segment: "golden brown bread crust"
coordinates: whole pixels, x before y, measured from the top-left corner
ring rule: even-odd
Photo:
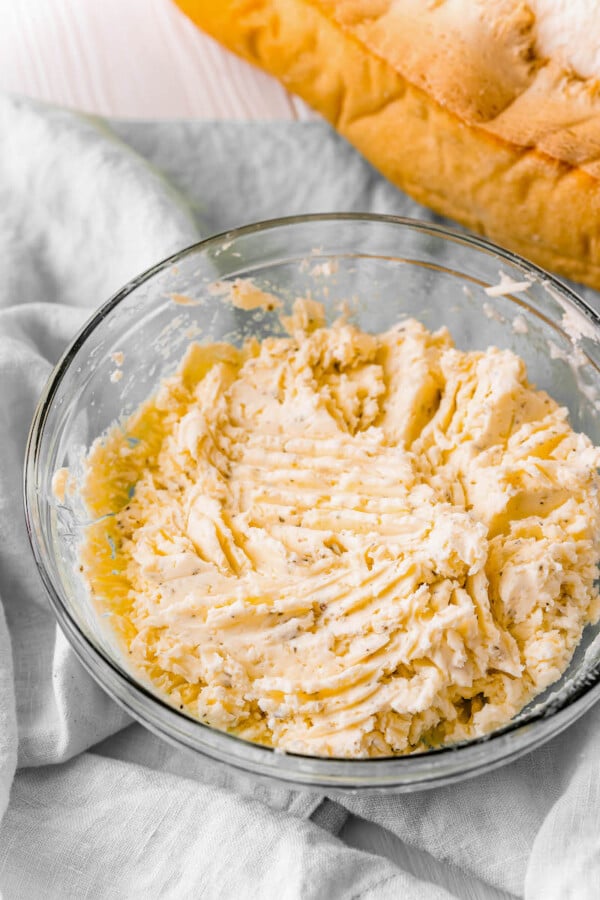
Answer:
[[[401,75],[470,125],[477,125],[506,141],[537,149],[565,162],[580,166],[600,178],[600,83],[594,79],[583,79],[566,67],[561,60],[545,57],[538,43],[535,15],[523,0],[441,0],[426,5],[422,0],[317,0],[316,4],[373,53],[391,64]]]
[[[356,21],[364,23],[364,0],[328,3],[327,0],[175,0],[196,23],[230,49],[274,75],[336,126],[337,129],[392,181],[417,200],[483,234],[539,264],[600,289],[600,182],[591,171],[552,156],[545,150],[500,138],[487,126],[520,103],[534,103],[539,88],[537,73],[541,71],[534,58],[518,55],[527,42],[528,30],[517,54],[522,62],[500,89],[483,79],[479,105],[465,93],[454,102],[471,103],[471,113],[463,106],[462,117],[430,95],[435,81],[440,85],[442,68],[436,77],[432,73],[427,91],[408,80],[397,68],[364,43],[365,37],[356,27]],[[591,163],[578,134],[571,138],[572,154],[582,154],[584,163]],[[389,2],[368,2],[374,22]],[[513,20],[512,29],[523,29],[524,19]],[[348,23],[352,5],[355,8],[354,26]],[[523,86],[538,83],[538,88],[523,90]],[[508,37],[504,53],[510,53]],[[474,62],[469,75],[475,78]],[[587,122],[593,137],[596,129]]]
[[[517,0],[485,0],[486,6],[476,0],[446,0],[425,5],[422,0],[316,0],[315,4],[373,53],[390,64],[400,74],[470,124],[487,123],[508,108],[530,85],[536,65],[533,30],[535,19],[526,4]]]

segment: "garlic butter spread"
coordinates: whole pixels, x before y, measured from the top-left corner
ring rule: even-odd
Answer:
[[[445,329],[431,333],[413,319],[375,337],[340,321],[328,329],[317,303],[301,300],[288,323],[290,336],[249,343],[241,350],[225,344],[191,345],[177,373],[127,423],[96,442],[89,455],[85,499],[96,520],[89,528],[82,558],[85,575],[135,665],[174,704],[210,725],[285,750],[322,756],[358,757],[400,754],[477,736],[508,722],[531,698],[561,676],[587,623],[598,620],[600,605],[594,582],[600,553],[599,450],[569,427],[566,410],[527,383],[525,363],[510,351],[460,352]]]

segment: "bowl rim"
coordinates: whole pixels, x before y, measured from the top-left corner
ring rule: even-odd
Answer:
[[[559,278],[526,259],[480,236],[416,218],[372,213],[335,212],[305,214],[268,219],[213,234],[173,253],[131,279],[95,310],[72,339],[52,370],[38,400],[27,438],[23,479],[23,497],[26,527],[33,556],[54,613],[72,648],[86,669],[105,691],[147,727],[168,740],[170,736],[150,718],[132,710],[119,693],[109,688],[90,664],[85,653],[108,668],[113,677],[164,713],[178,717],[203,732],[209,732],[217,745],[213,748],[186,742],[187,747],[215,756],[220,747],[250,747],[263,756],[267,770],[274,756],[302,760],[319,770],[310,772],[310,784],[332,786],[328,773],[340,784],[336,771],[360,770],[364,774],[392,766],[400,771],[419,761],[461,756],[484,745],[498,745],[502,739],[556,717],[579,704],[582,710],[562,725],[563,729],[597,700],[589,694],[600,687],[600,659],[585,676],[576,677],[565,696],[556,699],[549,707],[520,713],[505,725],[489,733],[466,741],[404,755],[357,758],[311,756],[281,750],[249,741],[232,733],[219,730],[188,715],[137,680],[90,639],[62,599],[45,564],[37,531],[36,479],[39,450],[53,399],[74,358],[97,327],[131,292],[180,260],[199,251],[255,233],[313,222],[370,222],[395,226],[448,240],[506,261],[546,289],[550,287],[582,314],[600,332],[600,315],[581,297]],[[555,735],[559,729],[517,751],[507,751],[509,761]],[[503,756],[499,761],[473,765],[464,775],[475,774],[504,763]],[[302,779],[277,767],[271,777],[300,784]],[[245,769],[238,756],[226,762],[243,770],[259,771],[261,766],[248,765]],[[374,786],[350,783],[341,787],[377,789],[377,780]],[[433,775],[431,783],[446,783],[450,779]],[[425,778],[415,784],[416,789],[426,786],[429,779]],[[83,641],[85,652],[76,644]],[[383,785],[395,784],[386,778]]]

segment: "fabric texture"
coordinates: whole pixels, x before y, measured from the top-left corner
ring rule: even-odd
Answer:
[[[507,767],[457,785],[398,797],[344,795],[329,798],[253,780],[218,763],[171,747],[132,722],[82,669],[55,622],[28,545],[21,498],[22,463],[29,424],[44,383],[67,344],[95,308],[126,281],[165,256],[209,234],[265,218],[318,211],[375,211],[434,219],[433,215],[394,189],[323,123],[109,122],[13,98],[0,98],[0,453],[0,888],[6,898],[194,897],[327,898],[424,898],[525,896],[528,900],[600,897],[600,707],[538,751]],[[422,857],[423,865],[410,867],[345,844],[343,825],[349,813],[377,823]],[[587,299],[598,305],[599,297],[586,290]],[[460,869],[462,878],[443,877]]]

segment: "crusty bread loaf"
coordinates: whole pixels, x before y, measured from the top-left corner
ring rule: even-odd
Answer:
[[[175,0],[199,26],[241,56],[264,68],[321,113],[390,180],[421,202],[546,267],[600,289],[600,80],[591,72],[574,71],[568,54],[561,52],[560,21],[552,22],[569,5],[563,0],[387,0]],[[579,17],[576,23],[585,32],[585,7],[589,7],[590,53],[577,55],[581,69],[600,64],[600,49],[592,43],[600,34],[600,11],[594,0],[571,0]]]

